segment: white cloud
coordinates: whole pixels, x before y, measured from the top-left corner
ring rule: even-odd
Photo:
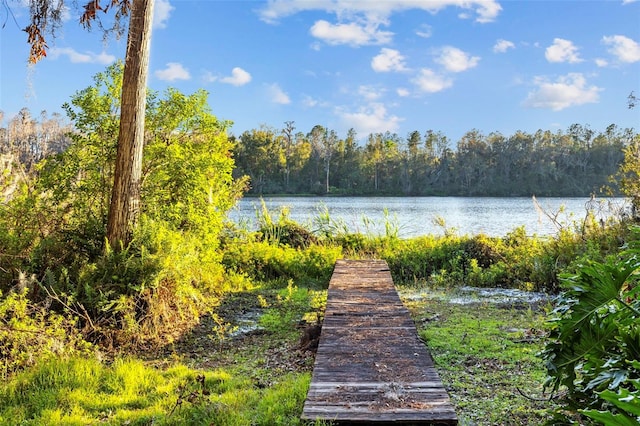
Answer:
[[[424,69],[421,70],[418,76],[411,80],[415,84],[418,86],[421,91],[429,93],[434,93],[439,92],[448,88],[453,85],[453,80],[443,75],[436,74],[435,72],[430,69]]]
[[[234,67],[231,72],[231,76],[224,77],[220,78],[220,82],[237,86],[242,86],[248,83],[252,80],[252,76],[246,71],[239,67]]]
[[[361,107],[355,112],[351,112],[347,111],[342,108],[337,108],[335,112],[341,119],[347,128],[354,128],[358,134],[368,135],[368,134],[388,131],[393,132],[398,130],[399,126],[403,119],[397,116],[389,114],[383,104],[374,102]]]
[[[502,9],[497,0],[395,0],[391,1],[339,0],[269,0],[264,7],[258,10],[261,19],[268,23],[275,24],[282,18],[306,11],[322,11],[336,16],[336,22],[332,23],[324,19],[316,21],[309,30],[312,36],[330,45],[349,45],[355,47],[366,45],[378,45],[391,43],[394,33],[381,28],[390,25],[390,17],[395,13],[411,10],[420,10],[435,14],[448,7],[456,7],[463,10],[476,17],[476,22],[484,23],[494,21]],[[416,33],[422,37],[429,37],[431,33],[431,27],[423,25]],[[315,42],[310,48],[317,50],[321,47]]]
[[[305,95],[302,100],[302,104],[306,107],[309,108],[313,108],[319,105],[319,101],[316,99],[308,95]]]
[[[202,78],[205,83],[210,83],[214,82],[218,80],[218,79],[219,78],[209,71],[205,71],[203,74]]]
[[[304,94],[302,98],[301,102],[304,107],[307,108],[316,108],[314,107],[322,108],[326,108],[331,106],[327,101],[323,101],[322,99],[315,98],[309,95]]]
[[[266,86],[268,94],[272,102],[279,104],[290,104],[291,102],[289,97],[276,82],[272,84],[267,84]]]
[[[382,48],[379,54],[374,57],[371,62],[371,66],[374,71],[379,72],[401,71],[405,71],[406,69],[404,62],[405,59],[403,55],[401,55],[399,51],[392,49],[386,48]]]
[[[527,98],[523,103],[526,107],[549,109],[557,111],[570,107],[590,103],[596,103],[599,99],[599,93],[602,89],[595,86],[587,86],[586,78],[580,73],[570,73],[565,76],[559,77],[556,82],[550,82],[546,79],[541,77],[536,77],[533,83],[537,86],[537,89],[529,93]]]
[[[171,62],[166,64],[166,68],[162,70],[157,70],[154,75],[159,79],[164,81],[187,80],[191,78],[189,71],[185,68],[179,63]]]
[[[314,23],[310,30],[311,35],[322,40],[328,44],[333,45],[347,44],[353,46],[389,43],[393,35],[391,32],[379,30],[379,24],[368,24],[364,25],[359,23],[353,22],[346,24],[339,23],[337,24],[332,24],[324,20],[319,20]]]
[[[455,72],[461,72],[474,67],[478,64],[480,57],[472,57],[465,52],[457,48],[450,46],[446,46],[440,50],[440,55],[434,60],[438,63],[445,67],[448,71]]]
[[[571,41],[559,38],[555,38],[553,44],[545,49],[545,56],[548,61],[557,63],[562,62],[577,63],[582,61],[578,53],[578,49]]]
[[[624,5],[630,4],[635,2],[639,0],[623,0],[622,3]]]
[[[266,6],[259,11],[260,16],[263,21],[270,23],[276,23],[279,19],[305,11],[318,10],[334,14],[344,19],[352,18],[356,16],[364,17],[368,22],[385,22],[393,13],[416,9],[435,14],[448,7],[457,7],[470,12],[475,12],[476,21],[482,23],[494,21],[502,9],[497,0],[439,0],[435,1],[415,0],[371,1],[348,1],[336,0],[332,1],[320,0],[272,0],[267,2]]]
[[[426,24],[424,24],[420,26],[420,28],[414,33],[419,36],[423,38],[429,38],[433,35],[433,31],[432,27]]]
[[[53,59],[66,55],[71,63],[92,63],[106,65],[113,63],[116,59],[115,55],[110,55],[104,52],[98,54],[91,52],[80,53],[72,48],[52,48],[49,52],[49,57]]]
[[[166,28],[168,19],[169,19],[171,13],[175,8],[169,2],[169,0],[156,0],[154,7],[153,28],[161,29]]]
[[[506,40],[502,39],[498,39],[493,47],[493,51],[496,53],[505,53],[508,49],[512,49],[515,48],[515,44],[513,42]]]
[[[596,65],[599,67],[607,67],[608,65],[608,61],[604,59],[600,58],[596,58],[595,61]]]
[[[408,89],[404,88],[398,88],[396,91],[397,95],[401,97],[406,97],[410,95],[410,91]]]
[[[385,90],[380,90],[375,88],[375,87],[370,86],[362,85],[358,87],[358,94],[363,98],[369,101],[372,101],[380,98]]]
[[[640,44],[637,42],[627,37],[620,35],[615,35],[611,36],[605,36],[601,39],[603,44],[610,46],[611,47],[607,50],[616,57],[619,61],[627,63],[632,63],[640,61]]]

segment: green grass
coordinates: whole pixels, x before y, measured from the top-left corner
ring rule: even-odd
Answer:
[[[426,341],[442,380],[455,406],[461,425],[540,425],[547,419],[546,409],[551,408],[551,403],[542,396],[542,387],[546,373],[541,359],[536,355],[542,348],[544,311],[521,306],[505,306],[483,303],[460,305],[447,303],[440,300],[406,301],[417,325],[420,336]]]
[[[219,425],[292,425],[300,423],[299,414],[310,380],[309,373],[289,373],[276,378],[269,387],[261,385],[238,369],[216,369],[202,372],[178,363],[165,371],[145,365],[142,361],[119,359],[109,365],[94,359],[71,358],[67,360],[47,360],[29,371],[18,374],[8,385],[2,387],[0,395],[0,425],[84,425],[97,423],[111,425],[131,424],[136,425],[214,424]],[[200,375],[205,378],[202,383],[197,379]]]
[[[243,337],[221,339],[214,329],[216,322],[202,323],[199,332],[194,331],[158,353],[141,353],[138,358],[120,358],[109,362],[90,357],[47,358],[0,385],[0,425],[81,425],[94,424],[117,425],[301,425],[300,415],[311,377],[312,358],[295,350],[301,333],[295,326],[301,316],[316,312],[323,304],[326,292],[281,282],[228,296],[218,310],[219,320],[231,323],[239,313],[260,308],[268,316],[261,322],[266,329]],[[551,404],[523,397],[540,398],[545,371],[536,353],[541,349],[544,311],[486,304],[457,305],[441,300],[406,301],[420,333],[427,343],[442,379],[450,394],[462,425],[540,425],[546,420],[545,410]]]
[[[12,376],[10,380],[0,386],[0,425],[86,425],[90,424],[123,425],[292,425],[301,424],[300,415],[311,377],[312,358],[296,351],[300,332],[295,326],[306,311],[316,309],[314,300],[321,298],[320,292],[297,287],[290,284],[285,287],[272,285],[235,296],[230,294],[226,306],[221,306],[219,320],[230,321],[237,312],[258,307],[263,303],[273,329],[243,337],[221,339],[215,329],[216,321],[201,324],[199,328],[158,353],[140,353],[137,357],[117,358],[113,361],[103,361],[94,356],[80,357],[50,357],[37,362],[34,366]]]

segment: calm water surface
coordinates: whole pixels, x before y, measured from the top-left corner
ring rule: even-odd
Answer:
[[[537,209],[532,198],[417,197],[274,197],[263,199],[274,220],[278,219],[281,209],[286,208],[291,219],[314,230],[318,228],[317,220],[321,213],[327,211],[332,221],[343,224],[350,232],[385,235],[385,223],[391,223],[398,231],[400,237],[406,238],[429,234],[442,235],[446,229],[454,229],[459,235],[483,233],[492,236],[502,236],[523,225],[528,234],[553,235],[559,230],[545,214],[557,215],[557,220],[565,225],[584,219],[588,208],[592,210],[598,219],[605,219],[628,207],[622,198],[604,198],[592,200],[588,198],[537,198],[541,210]],[[241,200],[229,216],[235,222],[250,229],[255,229],[257,214],[262,208],[262,200],[257,198],[246,198]]]

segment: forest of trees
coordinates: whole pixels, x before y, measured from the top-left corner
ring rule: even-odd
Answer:
[[[415,130],[404,138],[392,132],[369,134],[363,145],[353,129],[342,139],[335,131],[317,125],[309,133],[296,132],[294,122],[287,122],[282,130],[267,127],[246,131],[235,138],[236,176],[249,175],[251,184],[249,194],[386,195],[425,196],[435,195],[466,196],[587,196],[611,185],[610,177],[616,174],[624,158],[623,149],[631,144],[636,134],[633,129],[622,129],[613,124],[600,132],[579,124],[572,125],[565,131],[539,130],[533,134],[519,131],[509,137],[499,133],[483,134],[477,130],[468,131],[459,141],[453,142],[443,133],[429,130],[423,134]],[[613,194],[618,193],[618,187],[612,185]]]
[[[370,134],[363,144],[353,129],[342,139],[336,132],[318,125],[305,134],[296,130],[294,122],[288,121],[282,130],[264,126],[232,137],[236,166],[234,172],[236,178],[248,176],[250,180],[249,195],[279,194],[445,196],[587,196],[592,193],[601,194],[604,187],[618,194],[618,186],[609,179],[619,170],[624,158],[624,151],[637,135],[633,129],[622,129],[613,124],[602,131],[595,131],[586,126],[575,124],[564,131],[517,132],[509,137],[498,133],[483,134],[477,130],[470,130],[456,143],[440,132],[428,131],[423,134],[415,130],[405,138],[390,132]],[[12,165],[21,164],[25,173],[30,173],[36,163],[47,155],[63,151],[68,144],[71,127],[60,114],[41,113],[35,117],[27,108],[23,109],[0,129],[0,159],[5,170]],[[11,189],[4,186],[0,175],[0,190],[6,193]]]
[[[55,112],[50,116],[46,111],[42,111],[38,117],[34,117],[28,108],[23,108],[14,116],[10,119],[5,127],[0,126],[0,200],[7,198],[16,190],[20,177],[33,174],[37,163],[41,160],[50,155],[63,152],[70,143],[69,133],[73,129],[61,114]],[[0,125],[3,121],[4,113],[0,110]]]

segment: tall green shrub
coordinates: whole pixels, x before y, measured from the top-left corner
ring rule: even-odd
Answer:
[[[562,398],[563,408],[575,412],[579,410],[608,410],[635,417],[627,412],[623,404],[611,404],[611,394],[605,391],[619,392],[622,399],[629,392],[637,392],[635,385],[640,378],[640,323],[640,244],[636,241],[618,256],[611,256],[605,262],[585,261],[574,274],[564,274],[561,279],[562,292],[550,317],[550,336],[542,355],[547,366],[548,374],[547,387],[553,391],[563,390],[567,395]]]
[[[218,120],[207,106],[207,93],[202,90],[188,96],[170,88],[164,93],[149,92],[143,165],[141,219],[130,246],[115,251],[105,246],[106,220],[113,178],[123,66],[117,63],[95,76],[93,85],[74,94],[64,108],[74,125],[71,144],[64,153],[45,159],[38,167],[38,175],[8,204],[0,207],[0,230],[6,231],[0,238],[0,251],[9,248],[12,270],[25,271],[46,287],[55,291],[66,304],[76,306],[87,312],[84,319],[96,329],[128,330],[132,336],[149,337],[178,324],[197,321],[200,312],[210,304],[207,298],[216,294],[224,282],[219,240],[226,214],[243,190],[242,182],[233,180],[232,142],[227,137],[228,122]],[[0,277],[0,289],[15,285],[15,275],[3,271]]]

